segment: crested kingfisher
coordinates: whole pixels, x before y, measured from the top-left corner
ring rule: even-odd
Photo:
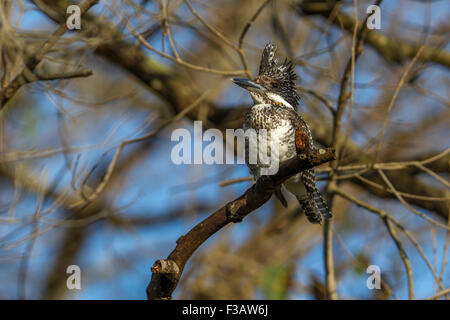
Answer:
[[[253,100],[254,104],[245,117],[243,129],[254,129],[258,135],[258,130],[264,129],[271,134],[264,136],[268,139],[275,134],[278,147],[277,153],[279,162],[285,161],[301,153],[307,153],[316,148],[310,131],[306,122],[296,110],[300,98],[296,90],[295,81],[297,77],[292,62],[286,60],[280,65],[275,57],[276,46],[270,42],[264,48],[261,59],[258,76],[255,81],[236,77],[232,81],[249,92]],[[297,198],[307,218],[311,223],[320,224],[322,220],[322,216],[326,219],[331,219],[332,215],[316,186],[314,169],[309,169],[301,172],[290,178],[284,184],[285,188]],[[254,165],[248,162],[249,144],[246,140],[246,161],[249,168],[256,181],[261,175],[262,164],[257,161]],[[274,193],[284,206],[288,206],[279,187]]]

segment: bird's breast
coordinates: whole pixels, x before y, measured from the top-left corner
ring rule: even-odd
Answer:
[[[289,118],[283,109],[278,108],[271,105],[256,105],[251,108],[244,122],[244,130],[250,129],[250,128],[255,130],[258,137],[258,143],[266,143],[266,145],[270,147],[272,139],[276,139],[275,143],[279,146],[277,149],[280,163],[296,155],[295,142],[295,130]],[[266,129],[263,131],[260,129]]]

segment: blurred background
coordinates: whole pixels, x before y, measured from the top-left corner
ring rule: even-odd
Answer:
[[[60,0],[0,0],[0,252],[0,299],[144,299],[154,261],[168,256],[175,247],[177,239],[219,208],[242,194],[253,182],[248,179],[231,180],[250,176],[245,164],[176,165],[171,161],[172,132],[179,127],[193,132],[193,121],[201,120],[204,128],[239,128],[252,102],[248,94],[230,81],[233,76],[250,77],[257,75],[261,52],[267,42],[275,42],[279,59],[289,58],[295,64],[301,101],[298,110],[306,118],[319,145],[337,147],[338,160],[318,167],[319,184],[335,216],[329,227],[309,224],[294,199],[286,194],[290,207],[284,208],[273,198],[241,223],[228,225],[203,244],[188,261],[173,299],[370,299],[447,298],[450,279],[448,263],[449,229],[450,102],[449,89],[449,1],[415,0],[381,1],[380,29],[366,30],[367,7],[376,2],[361,0],[330,1],[296,0],[207,1],[189,0],[101,0],[81,17],[81,30],[64,30],[67,6],[80,2]],[[69,290],[66,284],[69,264],[81,267],[81,290]],[[369,264],[381,268],[381,289],[370,290],[367,286]]]

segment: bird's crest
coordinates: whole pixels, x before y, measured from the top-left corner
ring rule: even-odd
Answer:
[[[277,60],[275,57],[276,46],[269,42],[265,47],[263,51],[260,64],[258,77],[256,81],[273,91],[279,94],[295,108],[300,100],[296,90],[295,82],[297,78],[292,62],[286,59],[282,64],[278,64]]]

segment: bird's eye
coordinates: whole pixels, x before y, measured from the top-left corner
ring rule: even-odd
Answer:
[[[272,87],[274,88],[278,88],[278,84],[276,83],[272,83]]]

